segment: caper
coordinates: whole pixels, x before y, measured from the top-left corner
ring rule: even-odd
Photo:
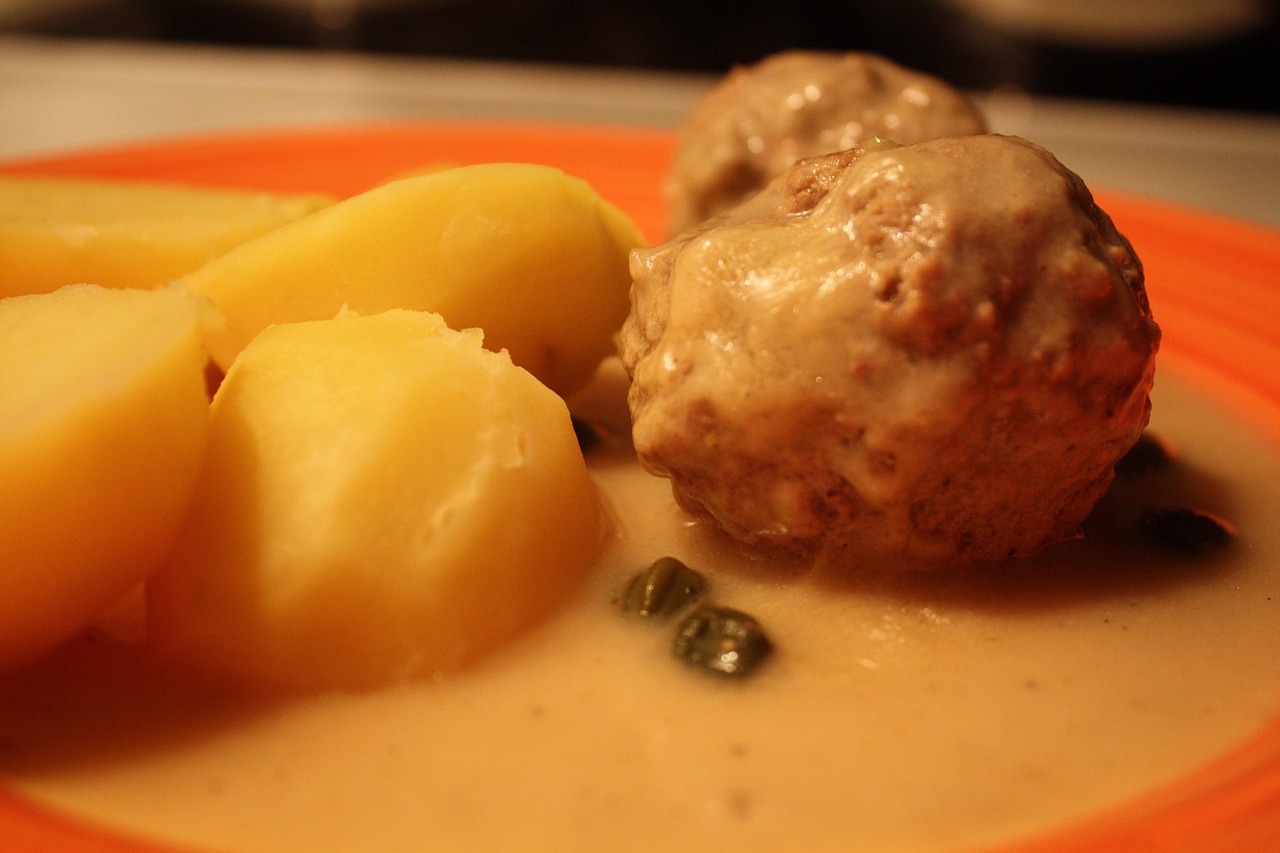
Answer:
[[[1133,446],[1116,464],[1115,471],[1119,476],[1138,476],[1162,469],[1168,466],[1174,459],[1173,451],[1165,441],[1149,432],[1144,432]]]
[[[684,620],[679,627],[673,649],[676,656],[689,664],[717,675],[742,677],[752,674],[772,652],[772,644],[755,618],[740,611],[724,607],[702,606]]]
[[[1210,513],[1181,506],[1172,506],[1145,510],[1138,517],[1138,531],[1147,542],[1164,552],[1185,557],[1199,557],[1224,547],[1232,541],[1235,535],[1235,529],[1230,523]]]
[[[656,560],[650,567],[634,576],[628,583],[618,601],[624,611],[645,617],[670,615],[696,602],[704,593],[706,586],[703,576],[676,558],[667,556]]]

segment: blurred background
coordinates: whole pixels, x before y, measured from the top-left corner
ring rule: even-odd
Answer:
[[[0,32],[74,38],[273,47],[715,73],[789,47],[875,51],[973,90],[1007,89],[1035,94],[1280,113],[1280,26],[1276,0],[847,0],[839,4],[764,0],[257,0],[0,0]]]

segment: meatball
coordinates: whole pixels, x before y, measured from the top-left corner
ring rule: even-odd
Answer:
[[[799,159],[850,148],[858,142],[877,136],[908,144],[935,138],[985,132],[984,120],[970,101],[961,93],[939,79],[905,68],[873,54],[792,51],[773,55],[752,66],[736,68],[694,105],[681,128],[676,155],[666,189],[671,212],[670,233],[677,234],[753,194]]]
[[[881,142],[802,162],[740,207],[664,245],[632,252],[632,309],[620,336],[636,450],[647,470],[670,479],[678,502],[751,546],[840,559],[864,554],[887,566],[964,562],[1029,554],[1075,533],[1113,477],[1114,463],[1137,441],[1150,415],[1149,395],[1160,334],[1147,302],[1140,261],[1080,180],[1042,148],[1014,136],[978,135],[899,146]]]

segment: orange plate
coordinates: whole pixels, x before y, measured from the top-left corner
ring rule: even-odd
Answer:
[[[174,140],[8,163],[0,171],[12,173],[180,181],[199,185],[352,195],[389,178],[430,165],[504,161],[536,162],[557,166],[588,181],[606,198],[628,212],[651,241],[661,239],[665,213],[660,187],[673,151],[672,138],[664,132],[546,125],[399,124],[393,125],[304,129]],[[1280,441],[1280,290],[1280,231],[1169,204],[1100,191],[1096,198],[1138,249],[1146,269],[1151,300],[1165,333],[1160,362],[1200,386]],[[1083,823],[998,851],[1002,853],[1120,853],[1124,851],[1259,851],[1280,849],[1280,714],[1267,727],[1213,763],[1165,787]],[[167,849],[143,841],[103,833],[0,789],[0,848],[7,853],[164,853]]]

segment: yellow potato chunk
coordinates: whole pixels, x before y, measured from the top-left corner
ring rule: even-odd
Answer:
[[[345,306],[362,315],[398,308],[439,312],[453,329],[481,327],[487,347],[508,350],[513,360],[562,395],[586,383],[603,357],[613,351],[613,337],[629,309],[628,251],[641,243],[640,235],[627,216],[601,199],[588,184],[550,167],[526,164],[486,164],[456,168],[392,181],[250,242],[216,260],[184,280],[191,291],[215,301],[228,317],[227,326],[206,341],[214,361],[225,370],[252,337],[273,323],[330,318]]]
[[[530,627],[564,598],[591,564],[602,542],[602,513],[563,401],[505,355],[483,349],[478,331],[451,331],[436,314],[399,311],[273,326],[247,347],[228,373],[214,400],[209,450],[190,520],[168,565],[154,576],[148,587],[148,628],[156,653],[241,681],[301,688],[368,687],[408,677],[457,669]]]
[[[193,490],[207,433],[208,405],[203,373],[206,357],[200,342],[200,307],[186,294],[171,290],[118,290],[80,284],[49,293],[0,299],[0,536],[0,667],[27,662],[75,633],[158,566],[176,538]]]
[[[331,203],[330,198],[320,195],[277,195],[152,183],[41,177],[0,176],[0,296],[50,292],[68,284],[90,283],[119,288],[152,288],[195,270],[235,246]]]

